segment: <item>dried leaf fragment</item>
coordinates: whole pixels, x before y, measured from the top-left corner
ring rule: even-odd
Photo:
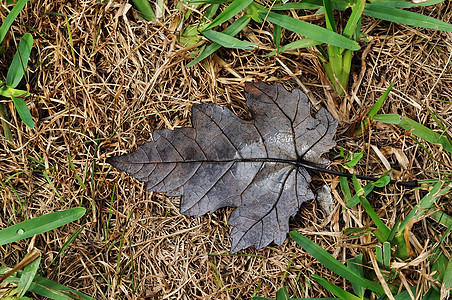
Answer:
[[[163,192],[170,196],[181,196],[180,209],[181,213],[188,216],[200,216],[226,206],[235,207],[229,219],[229,223],[233,228],[231,232],[232,243],[231,252],[233,253],[251,246],[260,249],[273,242],[280,246],[286,238],[289,227],[289,219],[297,213],[302,202],[315,198],[309,186],[311,179],[306,169],[298,165],[298,161],[323,167],[329,164],[329,160],[320,157],[335,145],[333,138],[338,124],[326,109],[321,108],[313,118],[311,114],[309,100],[298,88],[289,93],[281,84],[268,85],[262,82],[246,84],[245,90],[248,107],[253,117],[250,121],[240,119],[229,110],[214,104],[203,104],[192,107],[192,128],[181,128],[173,131],[166,129],[154,130],[153,141],[141,146],[134,152],[122,156],[109,158],[108,162],[115,167],[146,183],[146,189],[150,191]]]

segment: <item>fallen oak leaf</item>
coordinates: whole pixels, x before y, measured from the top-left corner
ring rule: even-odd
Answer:
[[[329,164],[329,160],[320,157],[335,145],[333,138],[338,124],[326,109],[321,108],[313,118],[308,99],[300,90],[287,91],[281,84],[268,85],[262,82],[247,84],[245,88],[247,104],[253,118],[252,120],[242,120],[229,110],[214,104],[195,105],[192,109],[192,128],[180,128],[173,131],[166,129],[154,130],[153,141],[142,145],[134,152],[121,156],[108,158],[107,162],[117,168],[146,183],[146,190],[165,193],[169,196],[181,196],[180,207],[181,213],[188,216],[200,216],[226,206],[236,208],[231,214],[228,222],[233,228],[231,232],[232,243],[231,252],[233,253],[251,246],[260,249],[273,242],[280,246],[284,241],[289,229],[289,219],[295,216],[302,202],[315,199],[309,185],[311,178],[304,166],[323,168]]]

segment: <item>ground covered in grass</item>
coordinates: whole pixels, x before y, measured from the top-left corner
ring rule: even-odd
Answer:
[[[183,29],[198,22],[202,13],[196,10],[185,20],[186,6],[176,9],[176,1],[168,1],[157,22],[151,23],[139,18],[127,1],[54,1],[40,0],[29,3],[14,24],[7,51],[1,56],[0,73],[4,78],[15,50],[14,41],[27,32],[33,33],[34,42],[28,75],[28,87],[32,95],[26,99],[36,125],[32,131],[22,123],[10,100],[0,100],[6,111],[13,140],[0,136],[0,228],[48,213],[79,206],[87,208],[85,217],[68,225],[36,237],[35,246],[42,251],[41,275],[99,299],[248,299],[255,295],[273,298],[283,281],[293,297],[331,297],[329,293],[309,277],[315,273],[340,286],[352,290],[348,282],[322,266],[289,238],[281,247],[270,246],[260,250],[249,249],[230,256],[229,227],[226,222],[232,209],[224,209],[200,218],[185,217],[178,212],[178,199],[144,191],[144,185],[106,164],[105,158],[132,151],[139,145],[150,140],[154,129],[190,126],[190,111],[194,104],[212,102],[228,107],[238,115],[246,114],[243,92],[244,83],[253,81],[280,82],[290,89],[309,90],[309,97],[315,107],[326,106],[339,121],[336,147],[330,156],[332,169],[338,170],[345,161],[337,155],[342,147],[347,153],[364,151],[364,157],[355,168],[357,174],[380,176],[391,167],[393,179],[452,179],[451,155],[438,146],[416,139],[410,133],[394,125],[375,123],[361,135],[354,136],[352,129],[392,82],[395,86],[379,113],[404,115],[442,134],[437,119],[452,125],[452,34],[400,25],[364,17],[362,24],[367,41],[361,41],[361,50],[355,53],[348,94],[339,100],[331,90],[315,49],[296,50],[270,57],[264,56],[275,49],[272,40],[272,25],[251,23],[237,37],[260,44],[253,50],[220,50],[200,64],[186,68],[197,45],[186,47],[177,40]],[[372,222],[360,206],[346,210],[338,176],[312,173],[314,190],[325,184],[332,186],[335,205],[333,213],[326,218],[315,201],[303,205],[290,227],[307,236],[342,262],[372,248],[378,242],[371,234],[352,238],[343,229],[371,226]],[[427,253],[437,242],[446,229],[428,217],[413,224],[409,235],[414,257],[398,265],[400,285],[419,286],[420,293],[436,283],[432,278]],[[388,185],[368,197],[378,214],[390,227],[428,192],[429,187],[414,189]],[[0,265],[12,267],[19,262],[26,251],[29,240],[0,246]],[[437,5],[415,11],[452,23],[452,10],[450,0]],[[452,206],[447,196],[436,205],[450,215]],[[59,253],[66,241],[82,226],[82,231],[63,253]],[[301,37],[283,29],[283,44]],[[452,251],[449,238],[441,245],[448,257]],[[297,12],[306,19],[315,19],[311,10]]]

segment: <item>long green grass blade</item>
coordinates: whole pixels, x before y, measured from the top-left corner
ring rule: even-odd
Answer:
[[[359,255],[351,259],[347,260],[347,267],[352,271],[359,275],[359,276],[364,278],[363,257],[362,253]],[[356,283],[352,282],[353,291],[354,291],[357,296],[362,298],[364,296],[365,290],[365,286],[362,286]]]
[[[287,51],[299,49],[314,46],[320,45],[323,43],[309,38],[304,38],[299,40],[298,40],[288,44],[280,47],[278,53],[282,53],[285,51]],[[276,51],[273,51],[266,55],[267,56],[271,56],[276,55]]]
[[[445,136],[437,133],[423,125],[409,118],[400,116],[396,114],[385,114],[381,115],[375,115],[374,120],[385,123],[391,124],[395,124],[410,132],[410,133],[431,143],[436,144],[441,144],[443,147],[443,149],[451,153],[452,153],[452,145],[448,138]]]
[[[260,14],[261,18],[266,19],[270,22],[292,31],[321,42],[336,46],[342,48],[353,50],[359,50],[360,48],[357,42],[349,39],[343,36],[329,30],[325,28],[308,23],[304,21],[295,19],[284,15],[278,14],[274,12],[269,12],[267,16],[267,11],[261,11]]]
[[[343,31],[343,35],[346,37],[351,38],[355,32],[356,29],[362,17],[362,14],[364,9],[366,5],[366,1],[364,0],[357,0],[354,5],[352,9],[352,12],[346,24],[346,26]]]
[[[335,24],[334,15],[332,7],[331,0],[323,0],[323,4],[325,12],[325,16],[326,28],[331,31],[336,32],[337,32],[336,26]]]
[[[288,300],[290,299],[289,295],[285,286],[283,286],[277,291],[276,296],[276,300]]]
[[[242,16],[242,17],[232,23],[223,33],[231,36],[235,36],[237,34],[250,22],[250,18],[246,16]],[[190,67],[198,63],[216,51],[221,48],[221,45],[217,43],[213,43],[210,45],[201,52],[199,56],[188,64],[187,67]]]
[[[400,8],[409,8],[417,6],[428,6],[437,4],[446,1],[444,0],[431,0],[419,3],[415,3],[407,0],[370,0],[369,2],[373,4],[384,5],[389,7]]]
[[[148,21],[155,21],[156,19],[154,11],[151,6],[149,0],[132,0],[137,9],[143,17],[145,19]]]
[[[217,12],[220,6],[220,4],[211,4],[206,8],[204,16],[207,20],[211,21],[214,16]]]
[[[31,237],[36,234],[40,234],[54,229],[67,224],[80,218],[85,214],[85,208],[77,207],[70,209],[52,213],[37,217],[0,230],[0,246]]]
[[[336,296],[343,300],[362,300],[362,298],[356,296],[346,291],[334,284],[319,276],[315,274],[312,274],[311,277],[312,278],[320,284],[327,290]]]
[[[369,289],[379,294],[384,294],[383,288],[378,284],[362,277],[357,274],[335,259],[334,257],[321,247],[299,233],[291,230],[290,234],[291,238],[295,240],[302,248],[315,258],[326,267],[338,275],[350,281],[350,282],[354,282],[362,286],[365,286]]]
[[[33,281],[28,290],[29,291],[48,298],[58,300],[73,300],[77,299],[90,300],[96,300],[76,290],[70,288],[48,279],[40,276],[35,276]],[[5,279],[6,283],[7,282],[18,284],[19,280],[23,273],[21,272],[17,272],[17,276],[11,276]]]
[[[30,128],[33,129],[35,125],[28,107],[23,99],[19,97],[12,97],[13,103],[20,117],[24,123],[26,125]]]
[[[278,3],[272,6],[271,9],[273,11],[280,11],[294,9],[318,9],[322,7],[322,0],[306,0],[308,1],[297,2],[299,3],[293,2],[285,3]]]
[[[8,31],[10,27],[16,18],[24,7],[28,0],[18,0],[14,7],[13,8],[3,22],[3,23],[0,28],[0,43],[2,42]]]
[[[25,73],[25,69],[26,69],[32,48],[33,42],[33,38],[31,34],[27,32],[22,38],[19,44],[18,50],[16,52],[14,56],[8,71],[6,81],[6,85],[10,86],[14,88],[18,85],[22,78]]]
[[[253,48],[253,47],[257,45],[257,43],[253,43],[242,41],[229,35],[211,30],[207,30],[207,31],[202,32],[203,35],[214,42],[221,45],[222,46],[227,48],[240,49],[248,50]]]
[[[355,175],[353,175],[353,182],[357,191],[357,194],[359,194],[359,199],[363,207],[366,211],[369,216],[377,227],[381,233],[384,237],[383,241],[380,240],[380,242],[383,242],[387,240],[389,236],[390,232],[390,230],[379,217],[377,213],[376,213],[367,199],[363,196],[360,194],[365,192],[364,191],[364,190],[359,183]],[[359,193],[358,191],[358,187],[361,192],[361,193]]]
[[[273,40],[276,46],[277,51],[279,54],[280,50],[281,40],[282,27],[278,25],[275,24],[273,27]]]
[[[431,17],[404,10],[386,6],[382,5],[374,4],[371,3],[366,5],[366,7],[364,10],[364,14],[376,18],[397,23],[431,29],[435,29],[443,31],[452,31],[452,25],[442,21],[435,19]]]
[[[230,2],[233,0],[192,0],[187,2],[191,5],[211,4],[220,4],[228,2]]]
[[[206,25],[206,27],[203,27],[201,31],[205,31],[208,30],[225,22],[236,15],[243,10],[254,1],[252,0],[234,0],[227,8],[216,17],[213,21]]]
[[[39,268],[40,263],[41,261],[41,257],[39,257],[25,267],[21,277],[20,277],[17,289],[18,291],[17,293],[19,297],[22,297],[28,290],[34,279]]]

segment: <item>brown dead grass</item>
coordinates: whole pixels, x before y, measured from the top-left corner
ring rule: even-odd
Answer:
[[[385,164],[394,169],[394,178],[407,180],[444,177],[441,172],[451,172],[450,154],[433,145],[414,142],[411,135],[394,126],[376,124],[362,136],[352,137],[345,134],[349,126],[357,122],[391,82],[397,84],[381,112],[406,115],[431,128],[441,131],[428,110],[451,124],[452,38],[448,33],[413,28],[364,18],[364,31],[371,41],[355,54],[350,93],[340,101],[332,97],[314,51],[296,51],[271,58],[263,57],[272,47],[270,25],[266,23],[262,28],[251,22],[240,38],[261,42],[260,49],[250,51],[222,50],[202,63],[186,69],[191,50],[178,43],[177,36],[183,28],[196,22],[200,16],[196,11],[181,25],[183,14],[171,0],[159,22],[152,24],[138,19],[125,1],[102,3],[94,1],[59,2],[40,0],[28,5],[18,21],[33,28],[35,41],[29,78],[32,95],[28,100],[37,127],[33,130],[26,128],[12,108],[10,118],[13,141],[0,140],[0,194],[1,203],[0,228],[47,213],[78,206],[88,208],[85,219],[37,237],[36,245],[43,253],[43,275],[99,299],[250,299],[255,292],[260,296],[273,297],[283,281],[295,297],[329,297],[328,293],[308,277],[316,273],[339,285],[351,289],[347,282],[326,269],[289,239],[280,247],[271,246],[260,250],[248,249],[237,255],[229,255],[230,242],[227,218],[232,209],[224,209],[200,218],[190,218],[178,214],[178,199],[144,191],[143,185],[106,164],[104,158],[128,152],[150,139],[153,129],[189,126],[190,107],[201,102],[213,102],[227,106],[240,116],[246,112],[243,94],[243,83],[254,80],[278,81],[290,88],[308,88],[313,104],[326,106],[339,117],[338,145],[351,152],[365,151],[365,159],[355,168],[358,174],[379,175],[386,171]],[[345,210],[337,179],[327,175],[315,174],[314,188],[324,183],[332,185],[336,206],[332,215],[325,219],[315,202],[304,204],[298,216],[291,223],[292,228],[306,235],[342,261],[369,250],[376,241],[367,236],[352,241],[342,234],[344,228],[367,226],[371,223],[361,207]],[[400,264],[402,284],[427,288],[432,285],[426,253],[444,230],[426,218],[413,227],[412,242],[416,258],[410,267]],[[391,225],[421,198],[425,191],[404,189],[391,186],[378,191],[370,197],[379,215]],[[0,247],[0,266],[14,266],[26,251],[27,240]],[[424,9],[425,14],[450,22],[452,17],[450,1]],[[64,243],[82,225],[83,231],[56,264],[49,265]],[[17,24],[13,26],[16,40],[29,29]],[[284,44],[300,37],[289,32],[284,32]],[[3,65],[11,59],[12,50],[0,58]],[[437,203],[450,214],[450,201]],[[64,15],[67,15],[73,43],[72,48]],[[444,244],[445,253],[450,253],[450,240]],[[6,107],[13,108],[9,101],[1,100]],[[331,169],[343,161],[335,159]],[[54,186],[44,177],[44,171]]]

